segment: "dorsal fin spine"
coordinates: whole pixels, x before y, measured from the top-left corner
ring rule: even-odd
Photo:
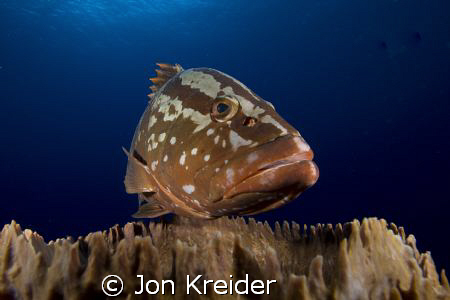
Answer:
[[[155,69],[157,76],[152,78],[150,78],[150,80],[153,84],[150,88],[152,91],[152,93],[148,95],[151,99],[157,91],[162,86],[175,75],[183,71],[183,68],[178,64],[173,65],[169,64],[161,63],[156,63],[156,65],[161,69]]]

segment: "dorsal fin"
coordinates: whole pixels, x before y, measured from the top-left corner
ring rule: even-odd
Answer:
[[[183,71],[183,68],[178,64],[173,65],[169,64],[161,63],[156,63],[156,65],[161,69],[155,69],[157,76],[152,78],[149,79],[151,80],[153,84],[150,88],[152,91],[152,93],[148,95],[150,99],[152,98],[155,92],[171,78],[175,75]]]

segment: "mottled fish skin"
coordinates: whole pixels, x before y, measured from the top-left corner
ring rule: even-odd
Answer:
[[[159,82],[159,88],[152,88],[155,92],[139,122],[130,149],[125,185],[128,193],[138,193],[142,203],[152,205],[142,206],[136,217],[152,217],[171,212],[182,215],[206,218],[213,218],[231,214],[254,214],[278,207],[290,201],[318,180],[318,168],[312,161],[313,153],[298,131],[277,114],[272,105],[258,96],[236,79],[219,71],[208,68],[197,68],[185,70],[179,69],[174,75]],[[224,104],[229,110],[217,117],[219,106]]]

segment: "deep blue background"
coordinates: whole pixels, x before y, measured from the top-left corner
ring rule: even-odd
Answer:
[[[297,128],[314,149],[321,176],[317,184],[292,204],[256,217],[261,220],[293,220],[306,224],[344,222],[369,216],[381,217],[404,227],[417,238],[419,251],[431,250],[439,269],[450,267],[449,223],[450,147],[450,2],[445,0],[405,0],[233,1],[124,1],[40,1],[1,0],[0,5],[0,166],[1,198],[0,225],[13,220],[44,235],[47,240],[68,235],[76,236],[127,222],[137,206],[136,196],[125,194],[123,183],[126,161],[120,146],[129,146],[136,124],[147,103],[148,77],[154,75],[154,62],[180,63],[183,67],[213,67],[236,77],[276,106],[278,112]]]

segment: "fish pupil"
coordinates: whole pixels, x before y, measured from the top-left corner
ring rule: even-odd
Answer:
[[[226,112],[229,108],[229,105],[228,105],[224,103],[219,103],[217,106],[217,112],[221,114]]]

